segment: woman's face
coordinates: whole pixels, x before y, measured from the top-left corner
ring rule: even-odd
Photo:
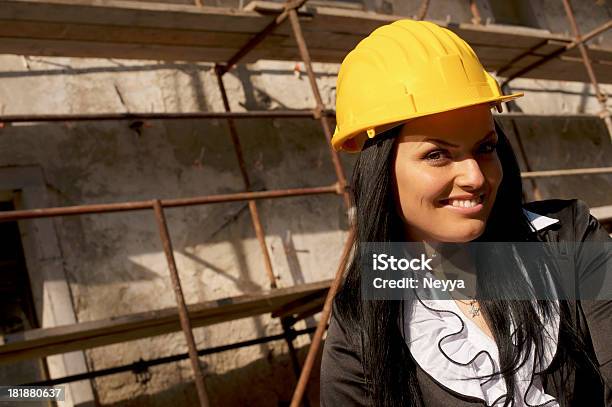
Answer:
[[[483,233],[503,175],[501,165],[495,149],[497,141],[493,119],[489,106],[485,104],[427,116],[410,121],[404,125],[396,142],[393,167],[398,210],[404,221],[407,239],[411,241],[466,242],[476,239]]]

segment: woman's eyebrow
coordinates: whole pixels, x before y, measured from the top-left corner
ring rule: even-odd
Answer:
[[[450,147],[459,148],[460,146],[441,139],[433,138],[428,138],[422,141],[427,142],[433,142]],[[475,145],[479,144],[496,134],[495,130],[491,130],[482,138],[475,143]]]
[[[456,148],[460,147],[459,145],[453,144],[448,142],[444,140],[433,138],[428,138],[422,141],[425,142],[434,142],[434,143],[443,145]]]

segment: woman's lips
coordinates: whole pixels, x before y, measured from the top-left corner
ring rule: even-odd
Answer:
[[[486,197],[482,194],[477,196],[465,196],[449,198],[442,200],[441,201],[442,206],[457,213],[467,215],[476,214],[483,210]]]

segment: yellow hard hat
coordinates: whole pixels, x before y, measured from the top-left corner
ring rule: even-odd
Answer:
[[[360,151],[366,139],[414,118],[483,103],[500,106],[500,103],[522,96],[522,92],[504,96],[496,80],[486,72],[471,47],[453,32],[430,22],[409,20],[405,19],[378,28],[365,38],[345,57],[338,74],[336,90],[336,118],[337,124],[332,140],[333,149],[353,152]]]

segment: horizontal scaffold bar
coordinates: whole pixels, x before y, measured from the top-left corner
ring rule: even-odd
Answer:
[[[143,312],[106,319],[48,328],[35,329],[0,337],[0,363],[13,363],[19,360],[44,357],[51,355],[80,350],[180,331],[179,317],[176,306],[159,310]],[[192,327],[200,327],[274,312],[304,297],[311,297],[315,294],[324,298],[330,286],[330,280],[265,291],[254,294],[248,294],[187,305]]]
[[[337,183],[328,186],[272,190],[268,191],[244,192],[229,194],[222,194],[185,198],[166,199],[161,201],[161,205],[166,208],[220,203],[229,202],[268,199],[323,194],[340,194],[344,192],[339,187]],[[46,208],[10,211],[0,212],[0,222],[47,217],[78,215],[99,213],[144,210],[153,210],[155,200],[148,200],[102,204],[92,204],[61,207]]]
[[[0,116],[0,123],[46,122],[65,122],[88,121],[140,120],[178,120],[201,119],[230,119],[289,118],[318,118],[317,112],[313,110],[271,110],[265,111],[225,112],[210,112],[156,113],[109,113],[87,114],[39,114],[17,115],[4,115]],[[330,111],[324,111],[323,114],[329,116],[334,116],[336,112]]]

